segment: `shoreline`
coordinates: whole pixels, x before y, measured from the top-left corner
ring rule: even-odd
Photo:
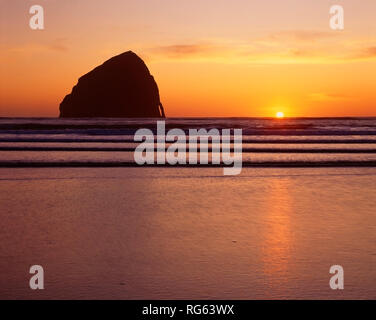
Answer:
[[[57,168],[61,167],[66,168],[84,167],[107,168],[109,167],[114,168],[120,167],[161,168],[219,168],[232,167],[221,164],[217,165],[215,164],[178,164],[174,165],[166,164],[149,164],[139,165],[134,162],[81,162],[77,161],[63,162],[56,162],[40,161],[36,162],[16,161],[6,162],[8,161],[0,161],[0,168]],[[273,162],[242,162],[242,168],[252,167],[261,168],[326,168],[330,167],[334,168],[338,167],[376,167],[376,161],[372,160],[368,161],[332,161],[310,162],[305,161]]]

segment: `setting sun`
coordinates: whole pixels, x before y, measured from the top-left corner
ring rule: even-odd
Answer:
[[[284,118],[284,113],[280,111],[281,112],[277,112],[276,115],[277,118]]]

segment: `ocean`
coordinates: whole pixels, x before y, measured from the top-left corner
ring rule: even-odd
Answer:
[[[215,166],[138,166],[133,159],[133,133],[139,128],[156,129],[155,119],[87,119],[1,118],[0,123],[0,203],[1,207],[0,238],[0,299],[307,299],[376,299],[376,118],[320,118],[284,119],[234,118],[166,119],[166,128],[243,128],[243,168],[240,175],[223,176],[223,170]],[[29,287],[30,265],[42,265],[45,273],[45,289],[33,291]],[[332,290],[329,285],[331,265],[341,265],[344,269],[345,290]]]
[[[176,119],[172,118],[166,120],[166,129],[179,128],[186,131],[191,128],[220,129],[218,130],[239,128],[243,129],[243,166],[343,166],[376,166],[376,118],[308,118],[286,119],[234,118]],[[0,166],[110,166],[129,166],[134,164],[133,154],[134,148],[140,143],[133,141],[135,131],[139,128],[148,128],[155,132],[157,120],[149,119],[90,119],[14,118],[1,118],[0,123]]]

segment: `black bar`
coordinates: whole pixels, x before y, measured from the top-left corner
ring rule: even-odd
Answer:
[[[42,317],[53,319],[57,316],[62,319],[78,318],[76,316],[84,316],[86,320],[91,318],[100,319],[214,319],[282,319],[286,317],[288,320],[292,316],[297,316],[301,319],[310,319],[335,317],[340,320],[339,316],[355,314],[356,319],[362,319],[362,314],[372,315],[376,306],[375,301],[298,301],[288,300],[284,301],[278,300],[271,301],[261,300],[257,301],[193,300],[185,300],[179,301],[163,300],[99,301],[41,301],[1,301],[0,308],[4,315],[7,310],[14,317],[28,311],[28,316]],[[175,310],[173,316],[171,310]],[[149,314],[151,310],[155,314]]]

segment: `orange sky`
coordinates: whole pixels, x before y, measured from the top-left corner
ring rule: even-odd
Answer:
[[[0,0],[0,116],[57,116],[60,102],[76,83],[78,78],[112,56],[128,50],[134,51],[144,59],[159,85],[162,101],[169,116],[274,116],[277,111],[283,111],[286,116],[376,116],[376,89],[375,85],[376,65],[376,1],[372,0],[304,0],[233,0],[132,0],[63,0]],[[342,4],[345,10],[345,28],[342,32],[329,29],[329,7],[333,4]],[[45,8],[45,30],[34,31],[29,28],[29,7],[35,3]]]

